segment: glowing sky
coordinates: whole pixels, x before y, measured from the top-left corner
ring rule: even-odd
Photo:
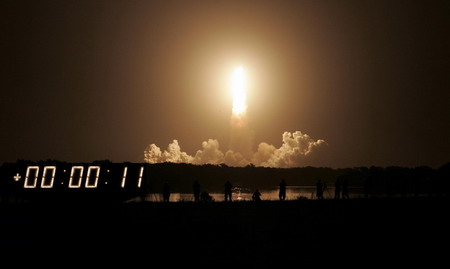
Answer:
[[[305,165],[340,167],[368,165],[439,166],[450,160],[450,83],[449,4],[445,1],[245,1],[0,1],[0,108],[1,140],[0,161],[55,159],[86,162],[102,159],[138,162],[143,161],[143,151],[151,142],[164,147],[176,139],[185,152],[193,156],[205,140],[216,139],[226,150],[231,134],[230,119],[232,101],[229,86],[230,70],[238,66],[244,66],[247,80],[246,94],[248,123],[254,135],[253,152],[261,141],[281,148],[285,133],[300,131],[314,139],[323,139],[329,144],[325,152],[305,161]]]

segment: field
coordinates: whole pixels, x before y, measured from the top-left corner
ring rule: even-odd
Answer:
[[[385,264],[392,261],[414,263],[419,260],[429,263],[443,260],[447,254],[449,237],[448,198],[431,198],[323,200],[315,200],[244,202],[223,202],[203,203],[183,202],[169,203],[151,202],[108,204],[37,204],[29,203],[0,205],[0,243],[3,259],[11,259],[18,267],[43,268],[49,265],[75,265],[102,268],[121,264],[126,268],[143,267],[149,268],[165,262],[169,266],[203,265],[203,267],[246,266],[275,267],[292,262],[298,265],[305,263],[339,262],[340,265],[364,262]]]

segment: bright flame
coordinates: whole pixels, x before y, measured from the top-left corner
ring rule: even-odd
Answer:
[[[240,66],[233,70],[231,77],[231,88],[233,101],[232,108],[232,113],[236,115],[240,115],[245,113],[247,109],[246,100],[246,78],[245,73],[243,67]]]

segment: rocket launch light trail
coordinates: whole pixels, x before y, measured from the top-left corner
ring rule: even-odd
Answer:
[[[247,83],[244,68],[240,66],[233,70],[231,77],[231,89],[233,102],[232,109],[232,113],[235,115],[240,115],[245,114],[247,109],[246,100],[246,83]]]

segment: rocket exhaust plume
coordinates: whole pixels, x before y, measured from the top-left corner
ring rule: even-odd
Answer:
[[[244,166],[251,163],[257,166],[272,167],[296,167],[308,164],[309,155],[328,144],[323,140],[313,140],[310,136],[299,131],[293,132],[284,132],[282,136],[282,144],[279,148],[264,142],[260,143],[254,153],[252,149],[253,137],[253,133],[248,124],[247,109],[247,79],[243,67],[238,67],[233,70],[230,80],[230,87],[232,98],[231,130],[229,148],[225,153],[220,148],[219,140],[213,139],[202,142],[202,149],[199,150],[192,156],[182,151],[180,145],[176,139],[163,151],[154,144],[150,144],[144,151],[144,161],[148,163],[159,163],[166,162],[181,163],[204,164],[219,164],[224,163],[231,166]]]

